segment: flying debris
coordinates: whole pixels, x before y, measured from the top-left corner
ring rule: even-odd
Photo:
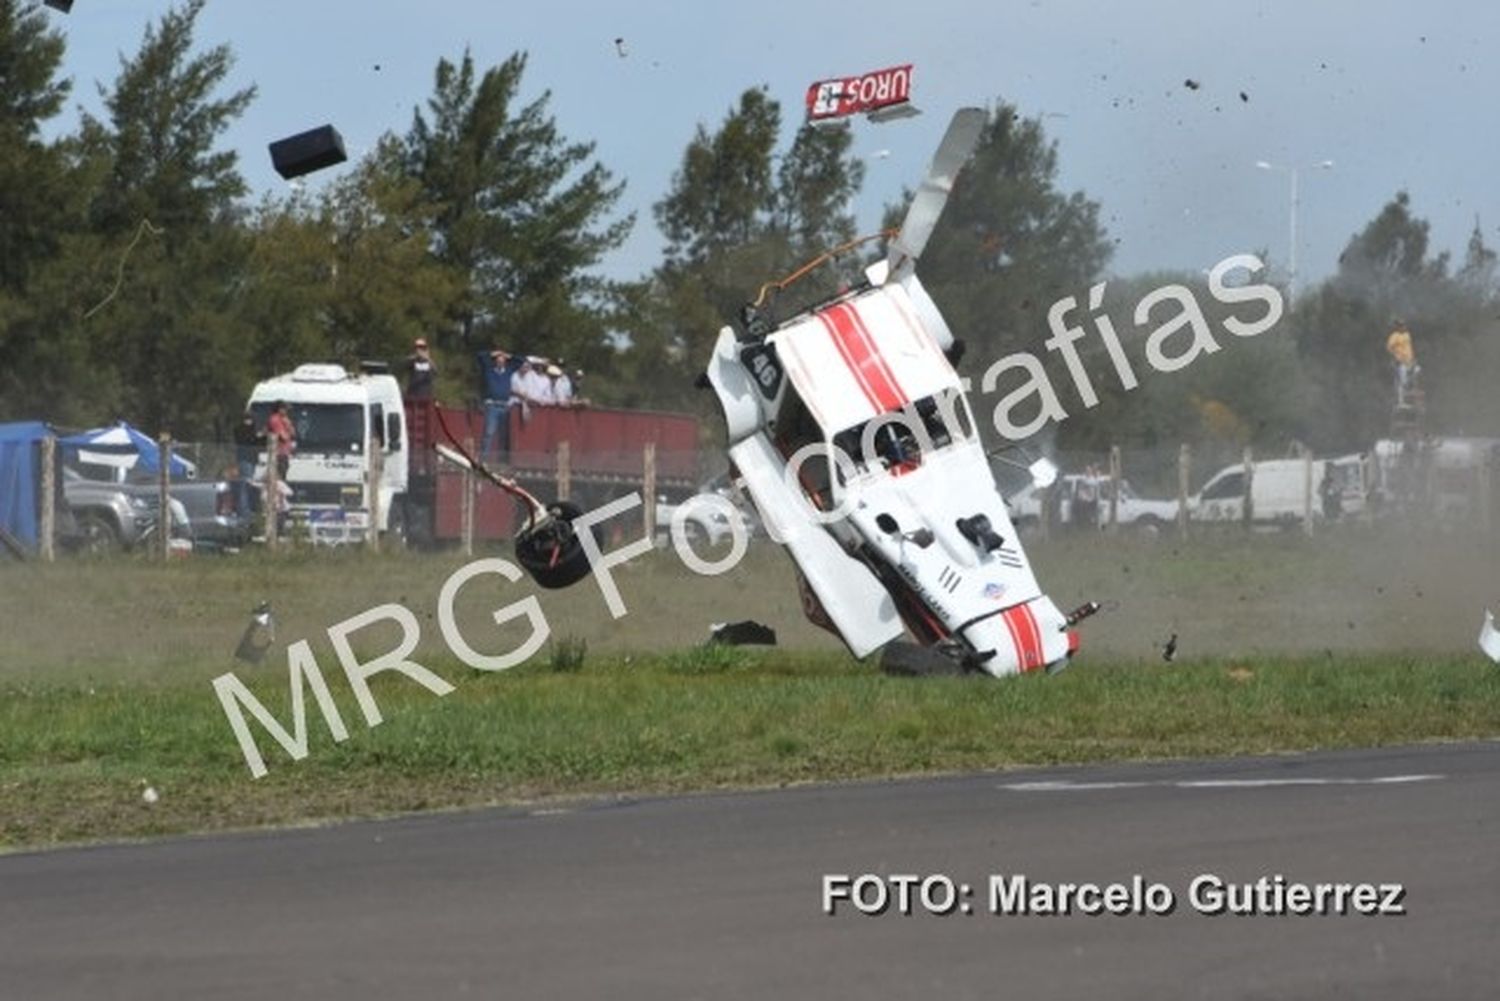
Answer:
[[[1174,661],[1177,654],[1178,640],[1178,635],[1174,631],[1162,648],[1162,659],[1166,662],[1170,663]]]
[[[737,622],[712,624],[710,628],[710,642],[733,646],[748,645],[777,645],[777,636],[773,629],[753,620],[745,620]]]
[[[628,54],[626,49],[625,40],[623,37],[615,37],[614,43],[617,53],[620,58],[625,58]]]
[[[871,122],[883,122],[916,115],[921,112],[910,101],[913,64],[905,64],[852,77],[828,79],[811,84],[806,93],[807,122],[816,125],[836,124],[856,114],[864,114]]]
[[[916,275],[917,264],[987,120],[984,110],[966,107],[955,115],[884,259],[868,265],[853,286],[808,307],[781,308],[788,288],[822,264],[853,252],[873,236],[834,249],[781,280],[766,283],[734,324],[721,329],[701,383],[715,390],[726,420],[731,477],[754,503],[771,538],[783,546],[793,562],[806,617],[839,636],[854,656],[863,658],[897,642],[905,633],[958,669],[1002,676],[1058,669],[1079,647],[1072,624],[1098,608],[1084,605],[1070,620],[1040,588],[1006,509],[954,363],[964,350]],[[838,113],[837,95],[820,94],[815,84],[808,106]],[[1057,476],[1055,465],[1039,462],[1029,468],[1037,481]]]
[[[1183,85],[1189,90],[1196,91],[1201,87],[1201,83],[1191,78],[1186,78]]]
[[[342,137],[331,124],[306,131],[268,144],[274,168],[283,179],[289,180],[347,161],[347,156]]]
[[[1239,93],[1239,97],[1242,102],[1247,103],[1249,102],[1249,96],[1247,92],[1241,91]]]
[[[269,601],[263,601],[252,610],[251,617],[233,655],[239,660],[254,664],[260,663],[274,642],[275,630],[271,607]]]
[[[453,445],[438,443],[433,448],[440,458],[460,468],[475,472],[523,504],[528,511],[526,527],[516,534],[513,543],[517,560],[539,586],[550,589],[566,588],[582,579],[591,570],[588,554],[572,523],[584,513],[578,506],[564,500],[548,504],[521,487],[515,480],[499,475],[459,447],[439,410],[437,415],[444,434]],[[597,549],[603,545],[596,525],[591,530]]]

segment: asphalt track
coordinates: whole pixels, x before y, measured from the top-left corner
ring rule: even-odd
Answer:
[[[259,834],[199,838],[0,857],[0,995],[7,999],[188,998],[322,999],[507,998],[1190,998],[1494,998],[1500,995],[1500,744],[1467,744],[1259,759],[1062,769],[586,805],[552,812],[492,811]],[[1405,916],[1206,917],[1187,905],[1188,882],[1203,872],[1242,882],[1277,873],[1306,882],[1399,882],[1406,886]],[[1169,917],[997,916],[988,913],[987,879],[996,872],[1057,881],[1127,881],[1135,873],[1171,886],[1180,904]],[[824,873],[942,873],[976,887],[972,914],[863,917],[845,906],[832,918],[821,913]]]

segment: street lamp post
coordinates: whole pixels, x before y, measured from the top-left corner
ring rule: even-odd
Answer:
[[[1289,308],[1294,304],[1297,278],[1299,189],[1299,176],[1302,169],[1332,169],[1335,163],[1331,160],[1324,160],[1304,165],[1288,165],[1274,164],[1264,160],[1255,162],[1256,167],[1263,170],[1289,173],[1290,186],[1288,276],[1287,299]]]

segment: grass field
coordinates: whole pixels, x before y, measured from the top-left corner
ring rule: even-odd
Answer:
[[[1061,676],[1012,680],[889,678],[847,657],[832,639],[804,624],[781,556],[756,549],[732,574],[698,578],[660,551],[620,570],[619,582],[631,614],[613,621],[591,581],[541,599],[554,640],[524,667],[489,675],[459,665],[440,638],[434,619],[438,589],[460,557],[326,554],[196,560],[163,567],[130,560],[5,569],[0,584],[0,845],[5,848],[606,793],[654,792],[1094,760],[1229,754],[1500,736],[1500,671],[1471,650],[1480,612],[1495,592],[1494,550],[1454,540],[1224,539],[1193,543],[1081,540],[1032,546],[1039,574],[1061,604],[1099,597],[1113,608],[1086,625],[1084,654]],[[351,732],[335,745],[310,700],[311,754],[295,763],[261,733],[269,776],[253,781],[209,682],[233,669],[284,724],[290,723],[285,643],[308,638]],[[457,687],[441,699],[398,676],[375,681],[384,724],[366,729],[323,630],[380,602],[402,602],[424,629],[415,658]],[[515,647],[525,628],[496,629],[489,614],[533,590],[484,580],[465,590],[457,618],[475,646],[497,652]],[[280,645],[263,666],[248,667],[228,657],[251,606],[268,596],[278,609]],[[753,651],[700,647],[710,621],[754,617],[778,628],[782,649]],[[355,646],[372,654],[390,649],[397,633],[373,628]],[[1181,659],[1165,665],[1153,645],[1179,632]]]
[[[904,679],[882,676],[843,658],[708,649],[645,660],[602,658],[574,668],[564,657],[489,676],[445,664],[441,671],[458,689],[441,699],[400,678],[375,686],[385,723],[365,729],[347,689],[330,679],[351,737],[336,745],[313,710],[310,755],[294,763],[267,737],[260,741],[271,774],[252,780],[220,708],[205,685],[126,686],[12,685],[0,701],[0,842],[7,847],[259,825],[599,793],[669,791],[1064,762],[1256,753],[1500,735],[1500,673],[1475,658],[1396,659],[1347,657],[1239,663],[1092,665],[1058,675],[999,683],[980,678]],[[287,684],[284,672],[254,685],[262,701],[287,723]],[[141,799],[147,784],[160,793],[154,805]]]

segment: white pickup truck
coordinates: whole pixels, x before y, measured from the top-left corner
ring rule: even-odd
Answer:
[[[1290,527],[1303,523],[1310,500],[1314,520],[1325,520],[1321,487],[1325,471],[1331,475],[1339,496],[1339,518],[1362,515],[1366,505],[1365,474],[1366,458],[1359,453],[1326,459],[1280,459],[1255,462],[1251,484],[1253,520],[1258,524]],[[1243,463],[1221,468],[1190,501],[1191,516],[1197,521],[1218,522],[1237,522],[1242,520],[1245,487]]]
[[[1161,500],[1139,497],[1127,479],[1120,482],[1120,495],[1116,513],[1117,524],[1144,532],[1155,532],[1177,519],[1178,507],[1176,500]],[[1108,524],[1112,482],[1106,477],[1090,477],[1085,474],[1068,474],[1059,477],[1051,489],[1060,491],[1060,498],[1054,501],[1054,524],[1071,526],[1074,522],[1075,502],[1080,488],[1092,480],[1098,500],[1097,527]],[[1034,528],[1040,523],[1042,496],[1035,486],[1029,485],[1010,497],[1008,501],[1016,527],[1024,531]]]

